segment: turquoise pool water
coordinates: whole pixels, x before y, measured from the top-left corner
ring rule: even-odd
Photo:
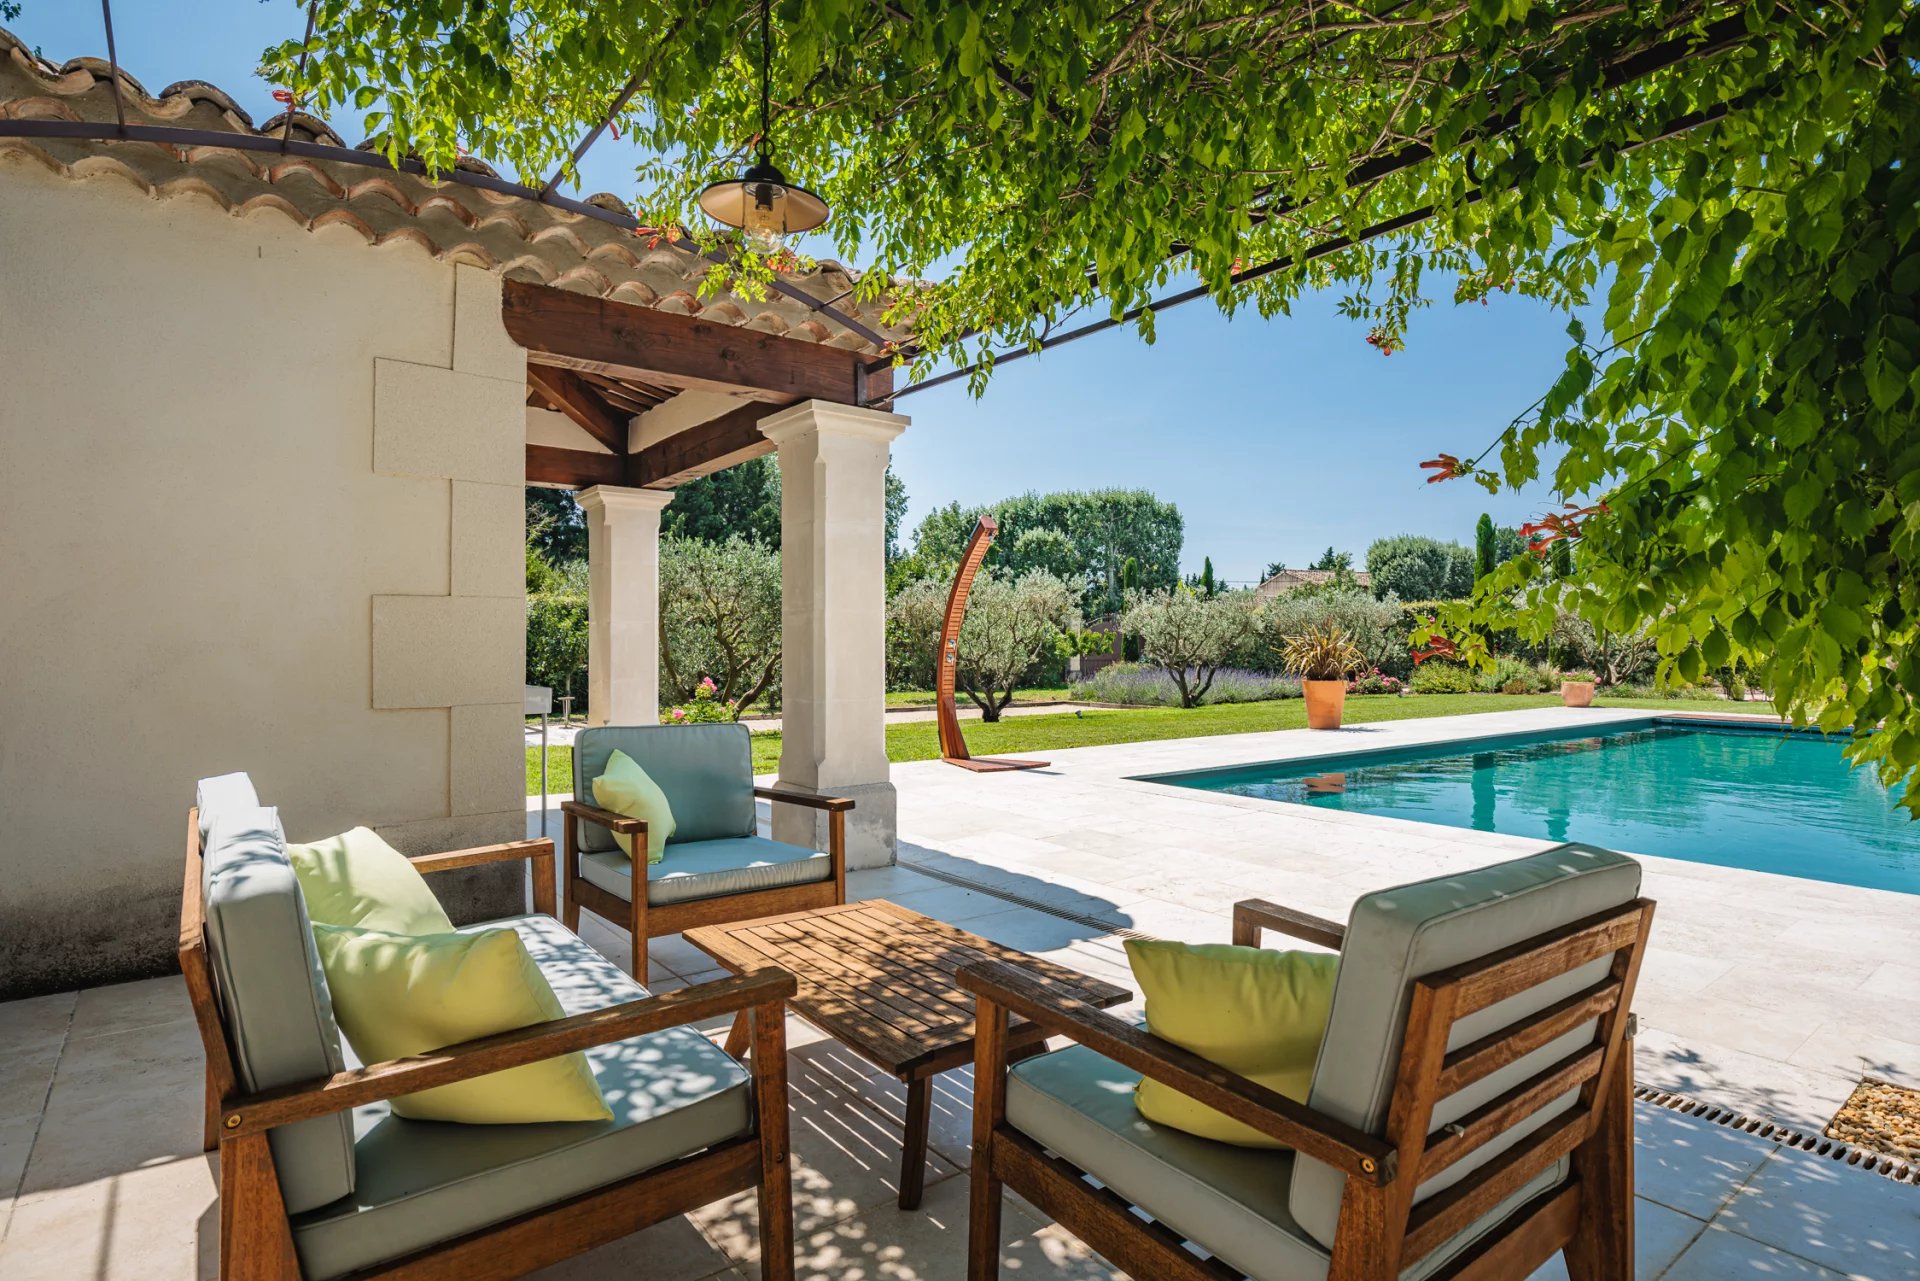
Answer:
[[[1157,777],[1153,781],[1239,795],[1549,840],[1576,840],[1625,851],[1920,895],[1920,824],[1910,820],[1870,770],[1855,770],[1842,758],[1841,740],[1808,733],[1651,719],[1600,733],[1576,732],[1524,736]]]

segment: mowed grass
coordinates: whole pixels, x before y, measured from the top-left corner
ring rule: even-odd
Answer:
[[[1196,708],[1088,709],[1080,713],[1018,717],[992,724],[976,721],[962,723],[968,746],[975,755],[1032,753],[1098,745],[1305,728],[1304,700],[1287,700]],[[1559,706],[1559,695],[1430,694],[1411,697],[1384,695],[1348,697],[1344,719],[1350,724]],[[903,762],[937,759],[940,754],[935,722],[927,721],[890,725],[886,731],[889,760]],[[1613,699],[1598,697],[1594,706],[1668,711],[1705,710],[1715,705],[1672,699]],[[757,775],[776,772],[782,735],[771,731],[752,735],[753,767]],[[571,790],[572,748],[552,747],[549,763],[550,787],[557,793]],[[539,792],[538,749],[527,748],[528,796]]]

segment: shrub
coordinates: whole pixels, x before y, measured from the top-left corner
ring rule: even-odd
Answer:
[[[541,559],[540,590],[528,593],[526,608],[526,683],[552,687],[555,700],[573,694],[575,712],[584,710],[584,677],[588,652],[588,617],[585,561],[575,561],[556,568]],[[529,581],[534,579],[535,554],[529,551]]]
[[[1078,687],[1078,694],[1090,701],[1133,706],[1181,706],[1181,693],[1171,674],[1159,666],[1118,662],[1104,668]],[[1214,683],[1202,701],[1206,705],[1267,701],[1300,697],[1301,689],[1297,682],[1269,674],[1242,669],[1222,668],[1215,672]]]
[[[1366,560],[1373,593],[1383,599],[1390,595],[1403,599],[1444,598],[1457,599],[1469,595],[1473,587],[1472,553],[1462,545],[1418,535],[1402,535],[1376,540],[1368,549]]]
[[[1551,669],[1513,656],[1500,656],[1490,670],[1475,670],[1473,674],[1476,690],[1480,692],[1497,692],[1509,694],[1521,694],[1549,692],[1557,688],[1557,681]]]
[[[1287,593],[1270,601],[1264,608],[1265,628],[1256,640],[1257,653],[1235,659],[1255,667],[1273,665],[1278,657],[1277,650],[1287,636],[1298,635],[1312,627],[1338,626],[1359,650],[1364,664],[1404,680],[1412,668],[1407,643],[1407,627],[1401,622],[1402,608],[1393,603],[1377,600],[1364,589],[1350,588],[1344,590],[1308,589]]]
[[[1408,685],[1417,694],[1454,694],[1475,692],[1474,676],[1465,666],[1440,660],[1430,660],[1417,666]]]
[[[691,701],[685,706],[675,706],[664,720],[672,724],[731,723],[738,719],[738,710],[719,697],[719,690],[712,678],[703,678],[696,687]]]
[[[1398,695],[1404,693],[1406,688],[1405,683],[1397,678],[1383,673],[1378,667],[1364,673],[1357,673],[1348,680],[1348,692],[1354,694]]]

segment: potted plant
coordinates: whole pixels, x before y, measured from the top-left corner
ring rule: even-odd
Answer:
[[[1560,672],[1561,685],[1560,691],[1565,707],[1578,708],[1591,706],[1595,693],[1596,678],[1594,672],[1583,670]]]
[[[1306,704],[1309,727],[1313,729],[1338,729],[1342,722],[1348,675],[1362,665],[1363,657],[1348,635],[1336,624],[1310,626],[1298,634],[1285,638],[1281,653],[1289,670],[1301,678]]]

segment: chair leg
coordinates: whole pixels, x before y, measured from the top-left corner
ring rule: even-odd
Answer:
[[[634,979],[643,985],[649,981],[650,973],[648,946],[646,888],[643,869],[644,864],[636,864],[631,888],[631,906],[629,924],[632,952],[631,968]]]
[[[220,1275],[223,1281],[300,1281],[300,1269],[293,1246],[283,1198],[265,1134],[253,1134],[220,1144]]]
[[[221,1112],[221,1099],[217,1096],[210,1071],[206,1074],[203,1134],[203,1151],[211,1152],[217,1149],[221,1132],[220,1116]]]
[[[562,856],[564,860],[560,878],[563,891],[563,923],[569,931],[578,934],[580,907],[576,890],[579,868],[577,845],[577,818],[571,812],[564,812],[562,820],[563,834]]]
[[[1597,1130],[1572,1153],[1573,1172],[1580,1185],[1580,1217],[1573,1237],[1562,1250],[1570,1281],[1633,1281],[1635,1253],[1633,1099],[1633,1042],[1629,1039],[1622,1042],[1613,1081],[1604,1083]]]

